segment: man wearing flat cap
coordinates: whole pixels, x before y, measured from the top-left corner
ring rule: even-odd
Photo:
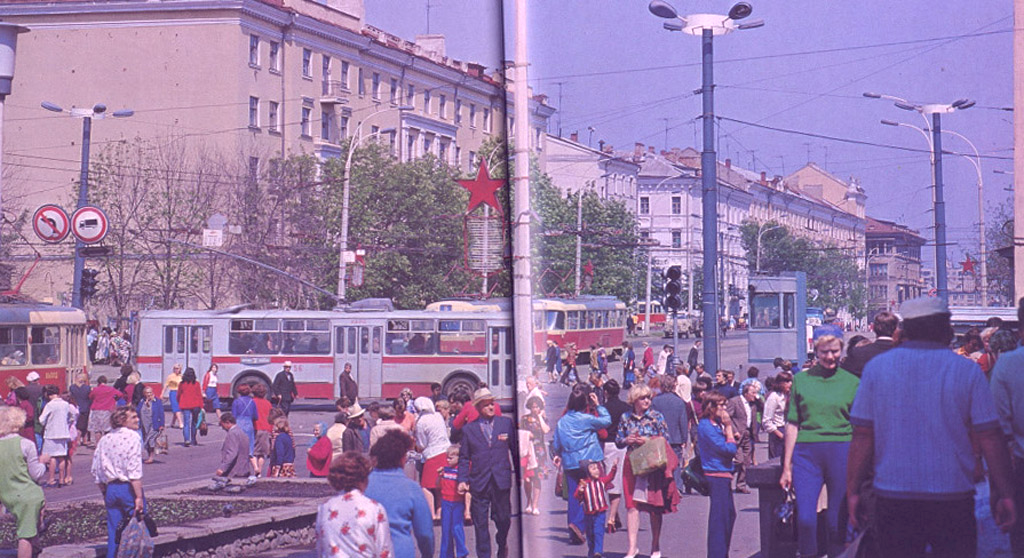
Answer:
[[[472,403],[479,412],[479,418],[463,427],[458,470],[458,491],[463,494],[469,491],[472,496],[470,510],[476,536],[476,549],[478,558],[491,558],[491,548],[488,515],[494,518],[496,528],[495,540],[498,558],[508,558],[507,538],[511,522],[511,493],[513,467],[518,465],[517,449],[518,441],[516,428],[511,418],[496,415],[495,398],[488,388],[480,388],[474,393]]]
[[[881,558],[923,556],[927,545],[931,545],[933,557],[972,557],[976,555],[977,533],[974,506],[974,454],[971,443],[975,441],[989,467],[992,516],[1004,532],[1014,525],[1016,517],[1008,449],[1002,434],[989,385],[977,364],[954,354],[949,345],[953,337],[949,309],[941,298],[924,297],[905,301],[899,309],[903,319],[903,342],[897,347],[874,357],[866,363],[849,419],[854,428],[848,463],[847,496],[851,522],[862,527],[869,510],[861,504],[861,485],[873,467],[876,499],[873,514]]]

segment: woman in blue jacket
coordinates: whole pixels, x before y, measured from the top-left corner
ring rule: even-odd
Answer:
[[[708,519],[707,558],[727,558],[736,514],[731,488],[733,465],[733,460],[737,450],[736,440],[724,396],[716,392],[707,392],[703,400],[702,417],[698,424],[698,449],[704,472],[709,484],[710,508]]]
[[[588,472],[579,465],[584,460],[600,462],[604,459],[603,447],[597,431],[608,428],[611,424],[611,416],[605,407],[600,405],[597,395],[585,384],[575,384],[569,397],[565,412],[556,425],[552,446],[556,468],[561,465],[568,488],[568,526],[571,532],[570,544],[582,544],[584,540],[584,513],[581,503],[571,496],[576,492],[577,485]]]

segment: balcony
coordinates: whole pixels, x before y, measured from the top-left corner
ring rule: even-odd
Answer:
[[[321,96],[319,100],[321,104],[328,105],[334,105],[347,104],[350,91],[340,80],[326,80],[322,82],[322,89]]]

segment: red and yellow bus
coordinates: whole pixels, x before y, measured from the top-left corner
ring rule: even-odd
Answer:
[[[39,303],[0,303],[0,396],[7,396],[7,377],[16,377],[24,383],[28,374],[34,371],[40,375],[40,383],[58,385],[62,391],[68,388],[75,375],[85,370],[88,357],[86,338],[86,316],[82,310]]]

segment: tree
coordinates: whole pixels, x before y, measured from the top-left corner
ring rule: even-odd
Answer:
[[[1014,234],[1012,200],[1007,199],[988,212],[990,218],[986,237],[988,254],[986,254],[989,297],[998,301],[1004,306],[1012,306],[1014,282],[1012,252],[1010,260],[1003,256],[1000,250],[1008,248],[1012,251]]]

